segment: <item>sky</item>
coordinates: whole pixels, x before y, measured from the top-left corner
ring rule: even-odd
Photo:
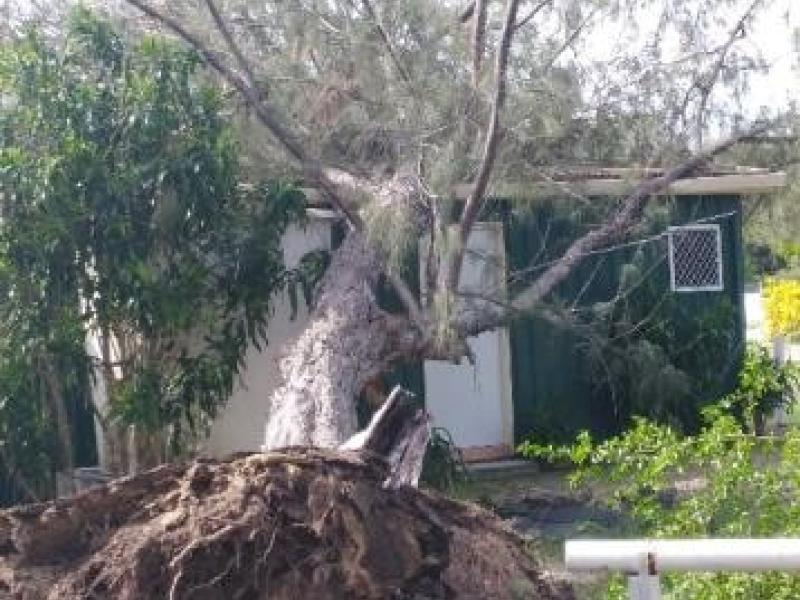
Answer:
[[[797,68],[798,56],[797,51],[794,47],[795,32],[800,29],[800,2],[796,0],[776,0],[765,12],[763,16],[756,20],[752,36],[753,41],[763,53],[765,58],[772,66],[768,75],[757,77],[751,90],[752,100],[755,106],[768,105],[776,101],[789,99],[800,100],[800,79]]]
[[[757,114],[760,107],[780,104],[785,105],[788,100],[800,100],[800,71],[798,67],[798,54],[794,46],[795,32],[800,30],[800,0],[761,0],[757,18],[749,29],[747,39],[738,42],[748,49],[757,48],[770,66],[769,73],[753,75],[747,98],[747,104],[753,115]],[[584,39],[589,55],[600,61],[604,55],[613,55],[615,42],[624,38],[623,32],[616,31],[613,24],[601,23],[599,27],[595,27]],[[721,41],[725,39],[732,23],[736,22],[753,0],[730,0],[731,7],[719,16],[723,22],[718,33]],[[32,0],[0,0],[0,7],[9,6],[19,14],[26,14],[32,5]],[[654,26],[656,17],[655,12],[644,9],[639,25],[643,31],[647,30],[649,19]],[[49,2],[60,2],[64,0],[36,0],[40,6],[47,6]],[[675,57],[679,56],[680,51],[676,46]],[[463,3],[458,0],[458,7]]]
[[[786,105],[787,101],[800,99],[800,71],[798,67],[798,53],[795,47],[796,32],[800,29],[800,0],[762,0],[752,23],[748,26],[746,38],[737,42],[737,47],[749,54],[758,51],[769,67],[768,73],[752,75],[746,99],[747,108],[754,117],[762,106]],[[597,60],[615,55],[617,43],[628,44],[632,34],[619,24],[603,23],[599,27],[595,27],[585,40],[590,56]],[[754,0],[732,0],[730,8],[716,15],[720,22],[719,29],[713,33],[715,42],[722,43],[727,39],[734,25]],[[650,40],[656,27],[657,12],[644,10],[637,18],[637,26],[641,29],[640,39]],[[665,60],[675,59],[683,54],[675,34],[672,45],[668,36],[665,46],[672,54],[665,56]]]

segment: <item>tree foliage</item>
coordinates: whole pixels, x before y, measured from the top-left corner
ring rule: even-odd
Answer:
[[[0,279],[3,347],[0,356],[0,380],[5,400],[4,427],[49,428],[41,413],[69,388],[85,404],[90,374],[102,377],[110,392],[112,411],[99,417],[154,430],[170,425],[175,447],[182,443],[184,430],[203,423],[229,396],[248,343],[266,343],[266,326],[275,293],[305,274],[284,269],[280,238],[290,223],[302,219],[303,198],[297,189],[278,183],[243,184],[236,140],[224,114],[221,92],[199,74],[197,55],[161,38],[148,36],[135,41],[85,10],[75,11],[63,42],[50,41],[34,28],[4,46],[0,55],[0,210]],[[6,443],[11,463],[35,467],[21,451],[25,445]],[[43,456],[38,436],[29,431],[30,446]],[[86,336],[99,342],[87,351]],[[19,410],[35,413],[25,419]]]

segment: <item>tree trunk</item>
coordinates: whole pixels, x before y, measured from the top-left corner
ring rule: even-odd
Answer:
[[[265,435],[264,450],[291,446],[306,445],[328,448],[337,447],[356,432],[357,424],[355,405],[356,399],[367,381],[384,371],[404,353],[412,353],[420,333],[405,319],[387,313],[379,308],[373,291],[381,270],[380,254],[362,234],[351,232],[336,252],[321,285],[320,292],[309,323],[280,364],[281,384],[272,395]]]
[[[68,494],[73,492],[72,479],[75,468],[75,454],[72,433],[72,427],[71,418],[66,403],[60,379],[49,359],[42,361],[40,374],[44,380],[47,391],[47,400],[50,407],[51,414],[55,422],[61,451],[59,468],[66,476],[63,492]]]

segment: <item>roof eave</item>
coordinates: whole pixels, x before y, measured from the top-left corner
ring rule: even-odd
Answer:
[[[744,195],[773,193],[787,187],[787,177],[785,172],[731,174],[680,179],[659,192],[658,196],[721,195]],[[528,185],[522,184],[498,184],[492,187],[491,194],[496,197],[518,197],[527,190],[534,196],[552,196],[563,195],[568,192],[588,197],[623,196],[633,191],[640,181],[635,179],[621,179],[600,178],[566,182],[551,181],[547,182],[532,182]],[[471,189],[471,184],[462,184],[455,187],[455,197],[466,198]]]

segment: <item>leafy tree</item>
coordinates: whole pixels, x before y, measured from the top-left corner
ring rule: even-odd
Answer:
[[[63,42],[50,41],[34,28],[4,46],[0,55],[0,203],[0,308],[3,345],[0,349],[0,427],[17,432],[30,443],[3,437],[6,462],[39,473],[41,463],[68,468],[74,463],[73,404],[90,402],[89,377],[98,377],[109,393],[110,405],[92,407],[114,446],[107,449],[111,466],[120,471],[127,467],[120,432],[133,423],[143,435],[169,431],[169,440],[153,437],[148,460],[158,460],[169,446],[178,450],[229,396],[248,343],[263,344],[274,295],[306,271],[285,271],[280,238],[290,223],[302,220],[304,201],[298,189],[275,183],[243,184],[236,140],[224,115],[220,91],[197,72],[197,53],[151,35],[134,42],[83,8],[74,12]],[[51,426],[43,415],[50,414],[60,434],[58,451],[39,442]],[[98,348],[87,348],[87,336]]]

